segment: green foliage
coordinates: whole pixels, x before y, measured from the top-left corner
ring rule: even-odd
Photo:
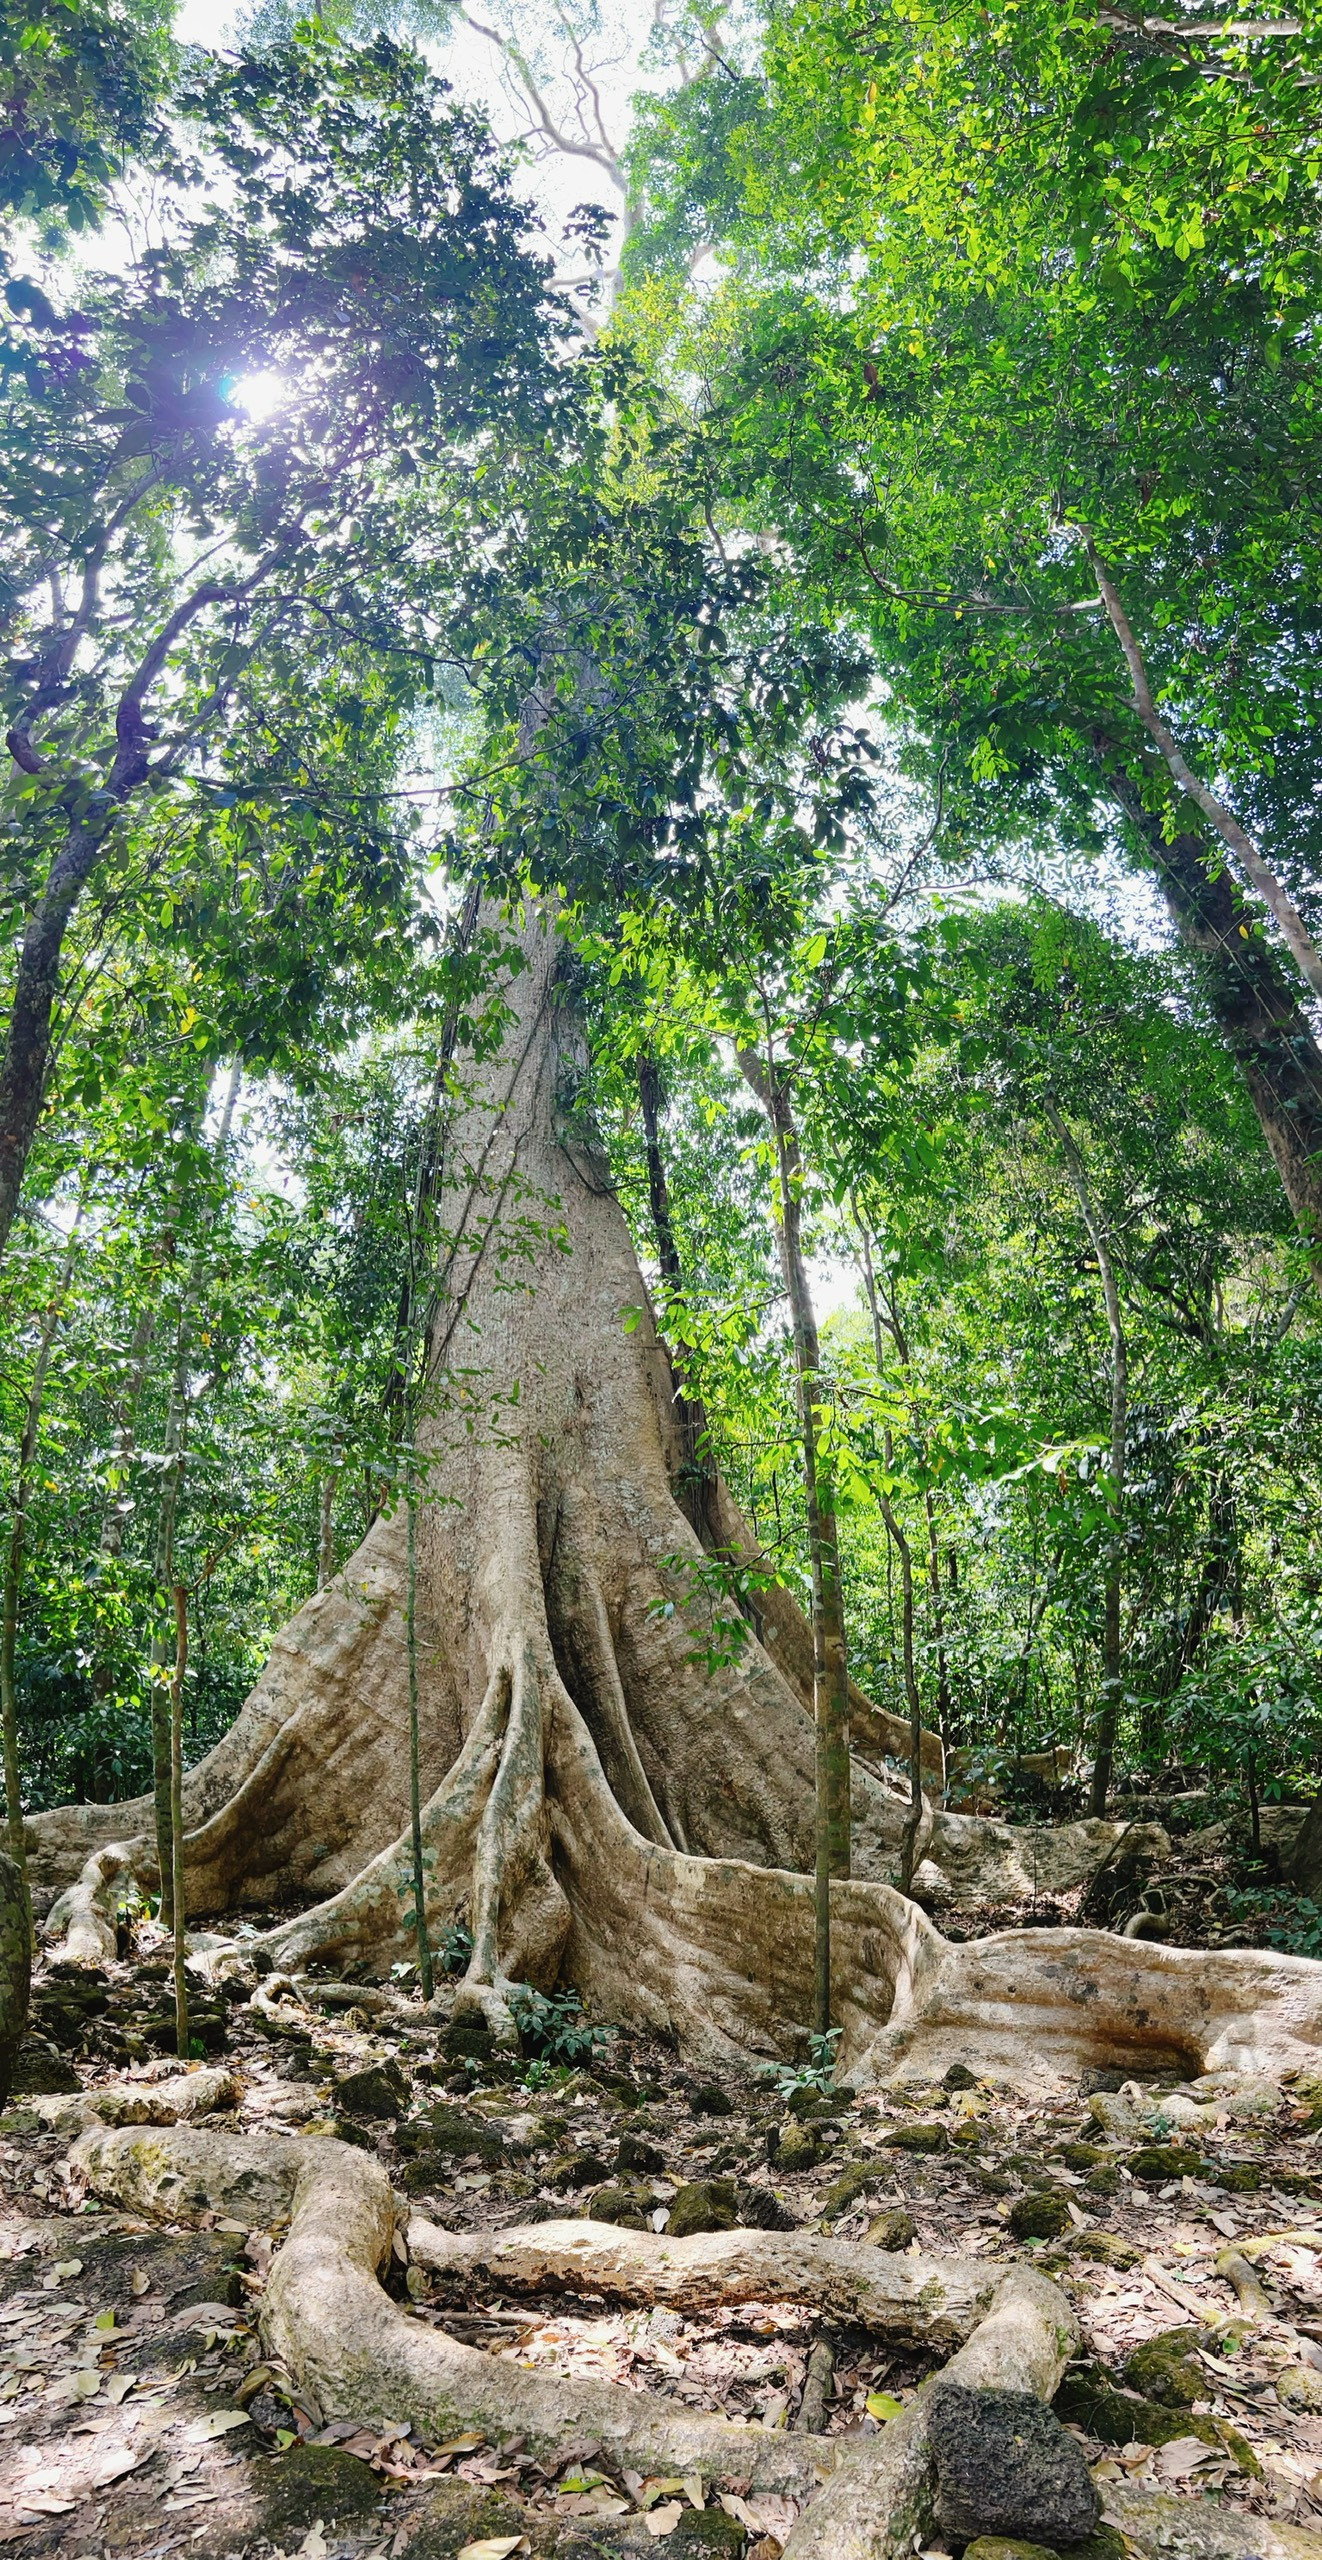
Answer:
[[[56,238],[61,225],[82,232],[97,219],[122,153],[143,148],[173,61],[168,32],[174,11],[161,0],[0,0],[0,216],[17,217]],[[26,304],[11,300],[10,309],[32,308],[33,285],[26,284]]]
[[[1151,755],[1091,579],[1087,535],[1113,566],[1168,714],[1316,915],[1317,815],[1317,34],[1103,25],[1085,12],[791,0],[740,62],[707,12],[682,80],[637,102],[628,173],[641,207],[614,325],[580,351],[499,153],[406,40],[446,17],[423,3],[250,11],[236,55],[180,60],[148,2],[70,7],[6,9],[0,642],[11,767],[0,804],[0,897],[9,970],[75,840],[96,853],[64,929],[22,1214],[0,1273],[0,1444],[12,1509],[23,1421],[76,1219],[79,1251],[55,1320],[30,1483],[17,1669],[30,1801],[130,1793],[143,1782],[171,1376],[183,1360],[188,1455],[176,1539],[192,1613],[189,1756],[227,1728],[280,1622],[414,1481],[427,1277],[447,1250],[427,1207],[443,1115],[505,1029],[499,929],[448,931],[452,878],[558,889],[590,1056],[556,1099],[565,1133],[604,1147],[686,1395],[701,1412],[685,1496],[719,1467],[755,1535],[756,1566],[706,1548],[661,1559],[662,1597],[713,1682],[747,1656],[772,1578],[807,1596],[801,1441],[767,1126],[736,1060],[770,1044],[793,1092],[807,1248],[833,1287],[811,1422],[838,1504],[853,1671],[878,1702],[904,1715],[899,1541],[912,1561],[920,1702],[965,1754],[964,1781],[1036,1805],[1024,1752],[1092,1745],[1107,1576],[1123,1582],[1121,1761],[1132,1775],[1240,1779],[1259,1800],[1303,1791],[1317,1769],[1321,1360],[1315,1295],[1220,1014],[1115,858],[1148,868],[1189,816]],[[1109,1472],[1110,1343],[1065,1141],[1077,1151],[1117,1272],[1131,1376],[1123,1503]],[[598,2049],[574,1996],[521,1993],[529,2083]],[[492,1395],[479,1350],[428,1391],[433,1424],[516,1438],[521,1415]],[[512,1289],[563,1243],[559,1204],[512,1188],[494,1249]],[[95,230],[123,170],[152,186],[152,245],[104,276]],[[673,1254],[660,1254],[638,1099],[640,1057],[656,1067]],[[232,1157],[215,1160],[215,1079],[237,1057],[244,1093]],[[456,1923],[440,1960],[461,1972],[472,1944]],[[827,2051],[785,2085],[827,2085]]]
[[[613,2030],[591,2024],[584,2015],[580,1995],[572,1988],[547,1996],[522,1983],[512,1989],[509,2005],[525,2049],[534,2064],[570,2066],[593,2062],[613,2041]]]
[[[1322,1907],[1306,1898],[1260,1888],[1228,1890],[1225,1899],[1230,1918],[1237,1923],[1266,1921],[1265,1942],[1285,1953],[1322,1961]]]
[[[440,1936],[437,1952],[442,1969],[447,1975],[455,1976],[465,1973],[472,1954],[473,1940],[471,1931],[463,1922],[451,1921]]]
[[[838,2046],[843,2030],[831,2029],[825,2033],[813,2035],[809,2040],[809,2060],[796,2066],[777,2066],[767,2076],[783,2101],[799,2090],[825,2094],[833,2088]]]

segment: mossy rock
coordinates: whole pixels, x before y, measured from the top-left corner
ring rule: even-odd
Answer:
[[[731,2179],[716,2178],[689,2182],[679,2188],[671,2206],[666,2236],[676,2238],[704,2232],[728,2230],[737,2227],[739,2220],[738,2200],[734,2183]]]
[[[1284,2194],[1309,2198],[1315,2200],[1322,2195],[1322,2183],[1316,2178],[1300,2172],[1277,2169],[1270,2171],[1270,2183]]]
[[[1309,2366],[1285,2366],[1275,2374],[1275,2388],[1278,2401],[1283,2408],[1311,2415],[1322,2413],[1322,2372]]]
[[[846,2094],[806,2087],[791,2091],[785,2103],[790,2114],[801,2121],[819,2120],[836,2117],[848,2102]]]
[[[946,2150],[948,2143],[947,2129],[943,2125],[928,2122],[898,2127],[885,2137],[887,2147],[908,2153],[922,2155],[935,2154]]]
[[[441,2041],[441,2049],[446,2058],[456,2063],[472,2060],[486,2064],[495,2052],[494,2040],[489,2027],[483,2019],[473,2017],[451,2022]]]
[[[716,2083],[697,2083],[690,2088],[688,2096],[689,2108],[694,2115],[706,2117],[724,2117],[735,2113],[734,2102],[726,2091]]]
[[[791,2118],[773,2130],[768,2143],[768,2156],[773,2164],[789,2175],[816,2167],[822,2157],[822,2147],[815,2130]]]
[[[570,2152],[549,2163],[542,2182],[556,2193],[567,2193],[604,2185],[610,2181],[609,2165],[594,2152]]]
[[[1189,2409],[1197,2399],[1207,2397],[1207,2381],[1190,2353],[1201,2344],[1202,2332],[1189,2326],[1157,2334],[1132,2351],[1122,2369],[1126,2383],[1145,2397],[1167,2407]]]
[[[1081,2427],[1104,2443],[1118,2445],[1133,2441],[1157,2447],[1190,2434],[1213,2449],[1228,2452],[1245,2476],[1261,2477],[1261,2467],[1245,2439],[1228,2422],[1205,2415],[1195,2415],[1185,2407],[1171,2408],[1121,2389],[1103,2366],[1084,2363],[1069,2369],[1056,2395],[1054,2406],[1058,2416]]]
[[[1061,2544],[1054,2549],[1024,2540],[991,2535],[982,2536],[965,2546],[964,2560],[1127,2560],[1128,2546],[1123,2535],[1113,2527],[1099,2524],[1085,2540],[1070,2544]]]
[[[1065,2167],[1076,2172],[1085,2172],[1099,2168],[1107,2162],[1108,2155],[1104,2148],[1081,2141],[1072,2141],[1063,2145],[1057,2155]]]
[[[433,2488],[407,2537],[404,2560],[452,2560],[468,2542],[522,2534],[529,2523],[519,2503],[496,2490],[459,2480],[448,2480]]]
[[[484,2167],[495,2167],[504,2160],[505,2142],[499,2127],[483,2116],[461,2108],[438,2105],[429,2110],[425,2118],[415,2120],[395,2136],[400,2148],[408,2148],[404,2135],[412,2135],[416,2126],[420,2146],[436,2152],[447,2153],[454,2159],[477,2157]]]
[[[1110,2266],[1120,2270],[1127,2270],[1139,2264],[1141,2252],[1119,2235],[1108,2232],[1089,2231],[1077,2235],[1075,2247],[1078,2254],[1097,2263]]]
[[[1093,2533],[1078,2543],[1062,2546],[1061,2560],[1127,2560],[1129,2547],[1123,2534],[1113,2527],[1098,2523]]]
[[[587,2218],[597,2222],[640,2230],[650,2229],[650,2216],[655,2200],[646,2186],[609,2184],[596,2190],[589,2201]]]
[[[386,2061],[341,2076],[333,2085],[336,2110],[354,2118],[387,2121],[397,2119],[406,2112],[411,2093],[407,2077],[396,2064]]]
[[[978,2086],[977,2075],[963,2062],[956,2062],[949,2067],[943,2077],[942,2085],[944,2089],[951,2092],[972,2090]]]
[[[1059,2192],[1036,2190],[1018,2199],[1012,2206],[1009,2215],[1009,2228],[1017,2239],[1050,2240],[1059,2238],[1071,2228],[1071,2217],[1067,2200]]]
[[[740,2180],[736,2186],[737,2220],[738,2226],[769,2231],[790,2232],[798,2227],[795,2216],[770,2189]]]
[[[615,2166],[618,2173],[661,2174],[665,2168],[665,2158],[661,2149],[642,2134],[631,2129],[621,2135],[616,2154]]]
[[[1123,2392],[1103,2366],[1088,2361],[1069,2367],[1052,2402],[1058,2418],[1080,2427],[1105,2444],[1160,2441],[1146,2432],[1143,2418],[1148,2407],[1139,2396]],[[1169,2412],[1151,2409],[1152,2418],[1164,2426],[1170,2417]],[[1181,2432],[1179,2422],[1172,2422],[1172,2433]]]
[[[1145,2146],[1131,2155],[1127,2162],[1131,2175],[1148,2183],[1160,2184],[1183,2178],[1204,2175],[1206,2165],[1200,2155],[1180,2145],[1158,2143]]]
[[[1213,2171],[1211,2182],[1227,2192],[1239,2194],[1257,2194],[1262,2184],[1262,2170],[1251,2162],[1236,2162],[1221,2166]]]
[[[917,2226],[912,2216],[904,2208],[894,2207],[879,2213],[869,2223],[865,2237],[868,2244],[889,2253],[898,2253],[906,2250],[917,2236]]]
[[[435,2192],[448,2183],[454,2172],[454,2161],[450,2155],[432,2152],[419,2154],[407,2161],[399,2174],[399,2183],[405,2193],[411,2195],[427,2195]]]
[[[1087,2189],[1091,2194],[1112,2199],[1119,2191],[1121,2182],[1118,2167],[1103,2165],[1092,2170],[1088,2175],[1085,2182]]]
[[[332,2115],[328,2120],[334,2138],[344,2142],[352,2147],[373,2151],[377,2148],[374,2137],[364,2126],[356,2123],[348,2116]]]
[[[829,2223],[839,2218],[869,2189],[876,2186],[887,2173],[874,2163],[855,2161],[849,2163],[834,2180],[822,2200],[821,2209],[823,2220]]]
[[[1059,2555],[1053,2548],[1017,2538],[984,2534],[965,2546],[964,2560],[1059,2560]]]
[[[744,2550],[745,2529],[714,2501],[701,2511],[687,2507],[664,2541],[666,2553],[681,2553],[688,2560],[733,2560]]]
[[[376,2513],[381,2491],[380,2482],[364,2461],[335,2447],[302,2443],[271,2459],[265,2478],[255,2470],[252,2477],[259,2490],[265,2530],[272,2540],[280,2540],[296,2528],[304,2532],[317,2518],[326,2522],[364,2519]]]
[[[19,2044],[10,2064],[9,2091],[15,2097],[76,2094],[81,2087],[76,2071],[52,2045],[34,2036],[26,2036]]]
[[[1015,2181],[1004,2172],[995,2170],[979,2170],[975,2172],[977,2185],[983,2193],[999,2196],[1010,2195],[1013,2191]]]

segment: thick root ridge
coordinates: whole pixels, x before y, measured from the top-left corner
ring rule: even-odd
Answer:
[[[383,2292],[378,2273],[399,2241],[399,2203],[379,2162],[334,2140],[242,2138],[197,2127],[93,2124],[71,2155],[95,2192],[133,2210],[184,2222],[219,2212],[255,2228],[288,2227],[272,2264],[260,2320],[264,2344],[327,2417],[382,2429],[407,2416],[424,2435],[482,2434],[496,2444],[518,2436],[538,2459],[557,2466],[591,2438],[617,2471],[699,2473],[709,2484],[790,2496],[799,2508],[785,2560],[902,2560],[932,2540],[937,2482],[930,2427],[934,2396],[945,2385],[1026,2392],[1049,2404],[1081,2339],[1069,2301],[1038,2269],[932,2258],[899,2258],[805,2233],[732,2232],[681,2239],[571,2222],[470,2237],[447,2233],[415,2213],[406,2223],[408,2255],[451,2280],[491,2282],[507,2292],[569,2289],[705,2314],[746,2301],[792,2301],[826,2316],[954,2351],[878,2437],[841,2439],[738,2424],[611,2383],[547,2376],[418,2325]],[[1106,2493],[1106,2513],[1144,2560],[1320,2560],[1319,2537],[1196,2501],[1167,2499],[1118,2483]]]
[[[877,1881],[853,1880],[832,1887],[833,2008],[843,2028],[839,2077],[856,2089],[905,2079],[931,2082],[956,2061],[1038,2095],[1065,2088],[1084,2067],[1268,2071],[1317,2067],[1322,2041],[1322,1967],[1309,1960],[1249,1950],[1184,1951],[1080,1929],[1015,1931],[961,1944],[949,1943],[913,1903]],[[792,2049],[810,2012],[813,1950],[812,1879],[733,1861],[689,1859],[638,1838],[605,1785],[587,1729],[570,1707],[556,1719],[549,1781],[558,1873],[574,1915],[565,1964],[597,2014],[676,2034],[686,2054],[713,2062]]]
[[[596,2017],[676,2038],[687,2058],[716,2065],[800,2049],[812,2003],[813,1891],[810,1877],[746,1863],[688,1856],[639,1835],[619,1808],[588,1730],[553,1665],[533,1659],[531,1645],[519,1681],[510,1672],[491,1682],[481,1717],[422,1817],[428,1914],[434,1934],[466,1903],[478,1875],[474,1957],[459,2000],[509,2036],[509,1989],[521,1979],[550,1989],[561,1971],[575,1982]],[[1037,2096],[1063,2090],[1084,2067],[1265,2072],[1317,2068],[1322,2046],[1322,1967],[1306,1959],[1250,1950],[1181,1950],[1079,1929],[1016,1931],[958,1945],[946,1940],[917,1906],[884,1884],[858,1879],[832,1886],[833,2007],[843,2029],[839,2077],[854,2088],[940,2078],[955,2061]],[[264,1945],[284,1971],[326,1957],[384,1962],[410,1953],[411,1843],[404,1833],[333,1899],[269,1934]]]
[[[452,2234],[416,2212],[408,2220],[409,2257],[447,2278],[488,2280],[502,2291],[537,2293],[564,2289],[705,2314],[751,2301],[793,2301],[830,2318],[918,2341],[954,2346],[966,2338],[986,2310],[1004,2271],[971,2259],[897,2256],[864,2245],[802,2233],[770,2234],[744,2229],[676,2238],[573,2219],[473,2236]]]
[[[931,2539],[935,2483],[928,2429],[931,2394],[938,2382],[1026,2391],[1049,2403],[1080,2340],[1071,2308],[1060,2290],[1032,2269],[1016,2266],[1003,2276],[983,2319],[937,2377],[933,2376],[879,2438],[870,2441],[839,2469],[799,2519],[786,2545],[786,2560],[896,2560]]]
[[[494,2441],[520,2436],[540,2459],[560,2459],[586,2439],[597,2440],[614,2467],[648,2473],[672,2471],[807,2499],[838,2451],[831,2441],[727,2422],[615,2384],[544,2377],[416,2324],[382,2291],[376,2272],[390,2253],[396,2225],[396,2203],[383,2169],[359,2151],[330,2140],[242,2138],[193,2130],[122,2128],[85,2134],[72,2154],[96,2192],[129,2208],[187,2221],[212,2210],[265,2227],[289,2217],[289,2235],[274,2259],[262,2309],[262,2339],[328,2416],[380,2428],[407,2417],[424,2433],[441,2438],[478,2431]]]
[[[857,2444],[733,2423],[613,2384],[543,2377],[410,2322],[377,2282],[396,2235],[396,2201],[380,2164],[333,2140],[242,2139],[187,2129],[88,2131],[72,2154],[95,2191],[131,2208],[187,2219],[216,2209],[256,2225],[289,2221],[288,2236],[273,2262],[262,2311],[263,2341],[329,2416],[382,2427],[407,2414],[426,2433],[524,2437],[540,2459],[564,2458],[589,2433],[619,2470],[697,2472],[709,2481],[790,2495],[805,2506],[789,2546],[796,2560],[898,2560],[930,2524],[932,2493],[924,2390],[878,2443]],[[489,2267],[505,2283],[535,2283],[556,2266],[568,2281],[575,2240],[583,2242],[577,2273],[600,2287],[707,2308],[715,2300],[766,2298],[822,2300],[883,2330],[940,2338],[965,2333],[943,2376],[975,2386],[1007,2385],[1050,2399],[1079,2337],[1067,2299],[1041,2275],[1018,2266],[998,2275],[957,2261],[908,2263],[795,2235],[729,2234],[651,2248],[648,2235],[586,2233],[566,2226],[455,2244],[431,2225],[411,2230],[421,2260],[459,2273]]]

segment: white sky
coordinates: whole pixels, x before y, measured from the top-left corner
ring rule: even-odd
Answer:
[[[651,8],[628,0],[607,0],[598,34],[584,49],[585,64],[604,116],[609,142],[618,147],[627,133],[631,95],[658,78],[641,67],[639,57],[651,29]],[[424,50],[465,101],[484,109],[495,133],[507,143],[529,138],[529,120],[494,47],[464,23],[457,12],[452,34]],[[607,172],[587,157],[559,153],[541,136],[532,136],[517,187],[542,212],[554,237],[572,209],[581,203],[599,203],[614,214],[620,207],[620,198]],[[228,41],[237,0],[178,0],[174,29],[180,40],[218,47]],[[554,10],[527,0],[485,0],[476,17],[514,29],[529,54],[538,60],[541,29],[554,33]],[[542,53],[539,69],[545,101],[564,132],[574,134],[576,118],[574,83],[566,76],[569,48],[558,40]],[[590,119],[591,108],[580,86],[577,104]],[[578,251],[572,252],[571,273],[584,273]]]

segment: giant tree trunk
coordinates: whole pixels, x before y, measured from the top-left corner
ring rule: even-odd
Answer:
[[[574,1023],[559,1001],[554,936],[536,916],[527,923],[509,1039],[451,1138],[438,1229],[446,1244],[432,1343],[433,1393],[417,1437],[430,1462],[418,1510],[417,1633],[424,1862],[432,1933],[462,1909],[475,1945],[461,1998],[509,2035],[508,1984],[520,1977],[549,1988],[563,1968],[600,2014],[668,2030],[691,2052],[788,2052],[809,2025],[811,2002],[814,1758],[808,1630],[785,1593],[734,1662],[710,1672],[699,1541],[674,1496],[684,1457],[671,1374],[604,1163],[572,1111],[580,1057]],[[295,1616],[232,1731],[185,1781],[186,1902],[198,1914],[297,1899],[310,1906],[267,1940],[282,1966],[330,1956],[385,1964],[412,1951],[405,1518],[401,1507]],[[846,2057],[864,2076],[975,2036],[979,2015],[1009,2068],[1035,2061],[1006,2007],[1019,1967],[1061,2050],[1203,2053],[1228,2035],[1244,2050],[1322,2035],[1310,1967],[1274,1960],[1291,1978],[1263,2027],[1259,1959],[1193,1958],[1184,1974],[1164,1949],[1126,1946],[1123,1979],[1099,1998],[1079,1986],[1104,1939],[1065,1931],[949,1948],[915,1907],[889,1890],[908,1808],[867,1757],[907,1748],[906,1727],[871,1707],[853,1785],[855,1881],[831,1887]],[[65,1808],[29,1823],[34,1886],[74,1886],[47,1924],[93,1952],[100,1881],[151,1859],[147,1799],[133,1806]],[[940,1816],[929,1852],[963,1881],[989,1844],[1003,1868],[1017,1857],[1011,1829]],[[1114,1825],[1078,1824],[1068,1850],[1085,1874],[1113,1842]],[[722,1540],[752,1542],[723,1486]]]

